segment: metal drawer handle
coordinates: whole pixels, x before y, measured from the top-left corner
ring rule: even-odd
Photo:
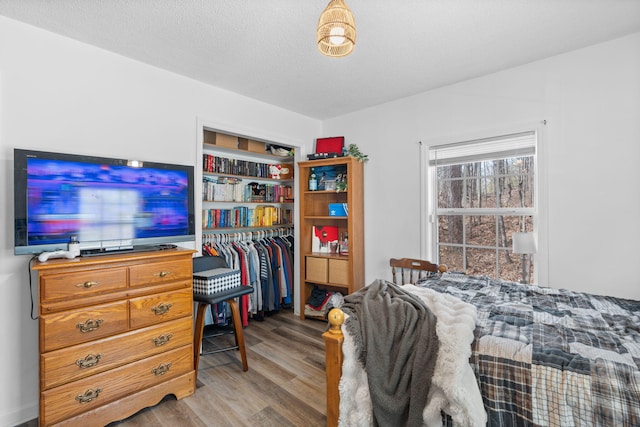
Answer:
[[[103,322],[103,319],[99,319],[93,320],[94,319],[90,319],[83,323],[79,323],[75,326],[83,333],[90,332],[98,329]]]
[[[168,343],[172,337],[171,333],[167,334],[164,334],[152,339],[152,340],[157,347],[164,345]]]
[[[78,395],[75,399],[81,404],[89,403],[90,402],[98,398],[99,394],[103,391],[102,390],[101,388],[91,389],[90,389],[84,392],[84,394]]]
[[[102,356],[100,353],[96,354],[97,355],[91,354],[87,355],[85,358],[81,359],[77,359],[75,363],[79,366],[80,369],[88,368],[97,365]]]
[[[160,364],[157,368],[153,368],[152,371],[154,375],[159,376],[163,375],[168,372],[172,364],[170,363]]]
[[[162,271],[158,273],[153,274],[156,276],[160,276],[159,277],[163,278],[173,273],[170,271]]]
[[[90,288],[94,286],[98,286],[100,283],[101,282],[93,281],[88,281],[86,282],[77,284],[76,287],[81,288],[86,288],[86,289]]]
[[[169,311],[173,304],[169,303],[162,303],[157,306],[152,307],[151,310],[157,315],[161,315],[166,313]]]

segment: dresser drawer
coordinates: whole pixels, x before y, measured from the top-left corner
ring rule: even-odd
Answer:
[[[42,374],[41,379],[42,389],[47,389],[108,370],[142,358],[184,346],[192,344],[192,319],[189,317],[163,323],[159,325],[121,334],[115,336],[46,353],[41,355]]]
[[[173,291],[157,294],[136,298],[130,299],[130,325],[132,329],[155,324],[169,320],[187,316],[191,318],[193,309],[193,296],[191,287],[181,290]]]
[[[74,273],[70,273],[46,275],[41,279],[41,289],[43,300],[51,300],[71,297],[76,298],[102,292],[119,289],[123,289],[127,287],[127,268],[113,268],[109,269],[83,271]]]
[[[165,262],[152,262],[152,263],[136,265],[129,267],[130,283],[131,287],[152,285],[170,282],[183,279],[192,279],[192,263],[183,261],[167,261]]]
[[[167,352],[108,371],[45,391],[41,392],[41,403],[44,410],[44,415],[40,425],[49,425],[81,413],[86,412],[122,397],[148,388],[194,369],[191,345],[180,348]]]
[[[128,305],[126,301],[111,303],[40,316],[40,323],[41,351],[45,352],[75,344],[82,343],[125,331],[128,329]]]

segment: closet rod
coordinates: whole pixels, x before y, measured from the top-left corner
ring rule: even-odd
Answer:
[[[258,240],[268,238],[290,236],[294,234],[294,227],[280,227],[274,228],[248,231],[250,230],[231,232],[202,233],[202,244],[245,241]]]

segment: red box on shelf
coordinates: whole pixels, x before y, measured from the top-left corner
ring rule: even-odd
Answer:
[[[324,153],[330,153],[341,154],[344,146],[344,136],[338,137],[316,138],[316,147],[315,154]]]

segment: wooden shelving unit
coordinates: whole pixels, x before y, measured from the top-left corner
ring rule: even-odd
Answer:
[[[346,295],[364,287],[364,216],[363,163],[352,157],[339,157],[337,158],[299,162],[298,175],[300,215],[300,248],[301,252],[300,269],[300,296],[301,318],[316,317],[305,315],[304,308],[315,286],[330,291],[336,291]],[[348,255],[312,251],[312,236],[314,227],[329,226],[338,227],[340,234],[348,233]],[[346,170],[347,187],[345,191],[328,190],[308,191],[308,184],[311,168],[333,167]],[[329,216],[329,204],[347,204],[348,216]]]

